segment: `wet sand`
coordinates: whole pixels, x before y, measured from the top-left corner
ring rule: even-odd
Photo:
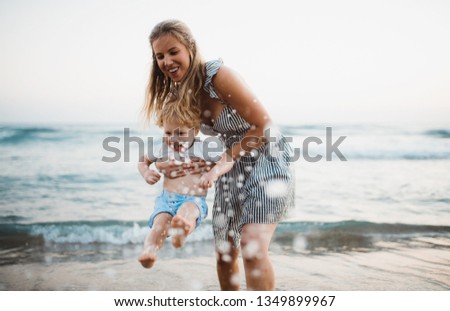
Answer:
[[[385,243],[381,250],[343,252],[339,253],[307,254],[271,254],[276,276],[276,290],[395,290],[450,290],[450,252],[447,244],[437,248],[424,247],[427,241],[418,241],[422,244],[415,248],[404,248],[394,243]],[[215,269],[215,257],[211,256],[165,259],[158,260],[153,268],[148,270],[141,267],[136,259],[123,259],[88,262],[73,261],[53,263],[34,263],[16,264],[0,266],[0,290],[126,290],[162,291],[179,290],[219,290]],[[241,279],[241,288],[245,289],[242,261],[240,257]]]

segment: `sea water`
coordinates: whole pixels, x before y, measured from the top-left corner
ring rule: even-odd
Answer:
[[[140,150],[138,143],[132,141],[125,145],[128,128],[129,136],[142,139],[147,147],[148,137],[159,140],[161,132],[153,129],[143,130],[124,125],[41,125],[5,124],[0,127],[0,264],[45,260],[88,260],[135,255],[148,231],[147,220],[152,211],[155,197],[162,190],[162,182],[152,186],[145,183],[136,169]],[[302,155],[291,164],[295,167],[296,188],[295,205],[279,225],[273,243],[273,250],[304,253],[313,252],[339,252],[375,248],[379,241],[401,241],[406,244],[416,237],[449,240],[450,233],[450,128],[433,126],[343,125],[338,126],[313,124],[301,126],[281,126],[281,131],[292,140],[291,146]],[[205,222],[189,237],[185,255],[193,255],[189,243],[202,243],[208,246],[205,253],[213,252],[211,218],[213,188],[206,197],[211,212]],[[332,130],[331,144],[343,136],[338,148],[344,157],[333,156],[330,162],[326,160],[326,127]],[[105,139],[112,138],[108,146],[120,151],[120,159],[112,163],[104,160],[115,155],[109,149],[105,149]],[[61,249],[66,256],[45,257],[45,252],[61,253]],[[32,247],[41,249],[42,256],[31,256]],[[310,137],[318,138],[322,143],[306,143]],[[167,256],[181,256],[167,248]],[[323,159],[317,161],[307,160],[321,154]]]

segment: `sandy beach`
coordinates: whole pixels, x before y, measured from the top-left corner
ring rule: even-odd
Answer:
[[[450,290],[450,253],[446,240],[442,243],[443,248],[429,248],[425,247],[409,248],[400,248],[396,245],[384,245],[383,251],[313,254],[271,254],[276,274],[276,290],[395,290]],[[126,290],[170,291],[175,290],[219,290],[215,269],[214,256],[202,256],[182,259],[162,259],[150,270],[144,270],[136,260],[130,259],[109,260],[97,262],[63,262],[46,264],[34,263],[0,266],[0,290],[7,290]],[[244,276],[241,272],[241,288],[245,290]],[[426,246],[426,241],[418,242]]]

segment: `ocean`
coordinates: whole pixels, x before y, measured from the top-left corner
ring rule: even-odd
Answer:
[[[450,253],[450,128],[433,126],[355,125],[350,124],[330,125],[313,124],[301,126],[280,126],[281,131],[292,140],[292,145],[302,155],[293,163],[296,173],[296,190],[295,205],[277,228],[271,247],[273,253],[307,257],[334,254],[355,254],[422,247],[441,250],[445,255]],[[38,125],[2,124],[0,131],[0,268],[31,263],[46,265],[70,262],[100,262],[113,259],[136,260],[147,232],[147,221],[153,207],[154,197],[161,192],[161,182],[153,186],[146,184],[137,172],[137,161],[140,150],[137,140],[147,141],[148,137],[159,138],[159,130],[145,130],[119,125]],[[181,250],[174,250],[169,242],[161,251],[160,258],[189,258],[214,254],[211,215],[188,239],[186,246]],[[342,155],[326,159],[327,146],[337,141],[339,137],[343,139],[338,147]],[[450,289],[449,255],[441,266],[449,281],[442,283],[442,288]],[[210,190],[207,201],[211,210],[214,191]],[[120,158],[113,162],[104,160],[120,153]],[[2,280],[0,288],[8,289],[8,280]],[[304,148],[312,136],[316,141],[309,143],[307,153]],[[327,127],[331,128],[332,137],[326,137]],[[321,159],[314,162],[310,159],[321,155]],[[133,139],[126,139],[127,130]],[[105,149],[105,138],[110,144]]]

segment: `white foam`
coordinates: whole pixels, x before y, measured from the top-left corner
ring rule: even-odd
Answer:
[[[36,236],[41,235],[46,242],[57,243],[91,244],[98,243],[105,243],[118,245],[133,244],[142,244],[146,235],[150,229],[146,226],[140,226],[137,222],[132,225],[108,225],[98,226],[86,224],[64,225],[36,225],[32,227],[31,234]],[[208,240],[212,240],[213,237],[211,225],[206,222],[196,229],[187,239],[187,243],[192,242]]]

